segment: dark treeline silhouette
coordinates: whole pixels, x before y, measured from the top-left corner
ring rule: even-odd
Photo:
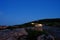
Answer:
[[[52,19],[43,19],[30,22],[19,25],[15,25],[6,27],[7,28],[3,28],[1,29],[0,27],[1,31],[3,29],[10,29],[13,30],[11,29],[22,28],[27,27],[31,27],[35,26],[30,23],[38,23],[42,24],[46,26],[58,27],[60,27],[60,18],[54,18]]]
[[[21,27],[19,26],[24,27],[33,26],[35,26],[30,23],[37,23],[44,24],[46,26],[58,26],[59,28],[60,24],[60,18],[56,18],[54,19],[46,19],[38,20],[26,23],[25,23],[21,25],[15,25],[13,26],[17,26]]]

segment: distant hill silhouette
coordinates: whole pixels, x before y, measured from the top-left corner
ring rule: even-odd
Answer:
[[[30,23],[37,23],[44,24],[46,26],[60,26],[60,18],[54,18],[52,19],[43,19],[30,22],[22,24],[23,25],[13,25],[15,26],[24,27],[33,26],[35,26]]]
[[[44,25],[47,26],[59,27],[60,27],[60,18],[54,18],[52,19],[44,19],[33,21],[22,24],[10,26],[6,27],[5,29],[14,29],[19,28],[30,27],[31,27],[35,26],[30,23],[39,23]],[[2,27],[3,30],[4,28]],[[1,26],[0,28],[1,29]]]

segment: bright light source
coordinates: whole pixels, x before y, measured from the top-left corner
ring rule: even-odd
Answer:
[[[44,26],[42,24],[38,24],[38,26]]]
[[[32,25],[36,23],[31,23]]]
[[[35,27],[42,27],[44,25],[40,24],[36,24]]]

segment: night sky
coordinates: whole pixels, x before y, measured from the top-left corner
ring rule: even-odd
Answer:
[[[0,25],[9,25],[22,24],[26,22],[28,22],[41,19],[54,18],[60,18],[60,0],[0,0]]]

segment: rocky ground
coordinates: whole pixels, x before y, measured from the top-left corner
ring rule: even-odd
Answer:
[[[56,40],[60,40],[60,28],[59,27],[55,27],[45,26],[44,29],[46,30],[55,37]]]
[[[20,29],[8,30],[9,29],[4,30],[0,30],[0,40],[16,40],[19,36],[23,35],[27,35],[26,30],[25,32],[24,28],[18,28]]]
[[[19,29],[10,30],[8,29],[4,30],[0,30],[0,40],[19,40],[17,38],[22,35],[28,35],[28,34],[25,30],[25,28],[17,28]],[[49,33],[53,34],[54,37],[55,35],[56,40],[60,37],[60,28],[57,28],[45,26],[44,29],[45,31],[46,29]],[[29,26],[28,29],[30,28]]]

